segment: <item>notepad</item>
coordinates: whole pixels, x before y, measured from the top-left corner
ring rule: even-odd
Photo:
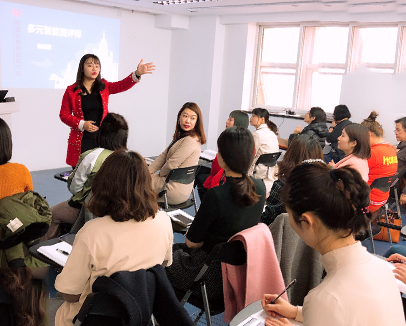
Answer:
[[[62,253],[61,252],[61,251],[66,252],[70,254],[72,249],[72,245],[64,241],[62,241],[52,245],[39,247],[37,251],[43,255],[56,263],[61,266],[64,266],[69,256]]]
[[[182,226],[187,227],[193,222],[194,218],[194,217],[188,214],[180,209],[179,209],[172,211],[166,213],[171,217],[171,219],[174,221],[182,225]]]
[[[256,313],[253,314],[242,322],[243,323],[238,324],[238,326],[265,326],[265,320],[267,317],[274,318],[267,315],[265,311],[261,309],[261,310]],[[303,325],[303,324],[299,322],[289,318],[289,322],[293,325]]]
[[[215,158],[217,154],[217,152],[216,151],[207,149],[202,152],[201,151],[200,158],[202,158],[208,161],[213,161]]]

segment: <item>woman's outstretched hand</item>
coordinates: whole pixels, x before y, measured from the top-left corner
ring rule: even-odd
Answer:
[[[153,74],[151,73],[155,70],[155,66],[152,62],[143,64],[143,60],[142,58],[139,64],[138,63],[137,69],[135,72],[136,75],[139,76],[143,75],[144,74]]]
[[[393,271],[395,278],[406,284],[406,265],[402,262],[406,261],[406,257],[403,256],[397,253],[395,253],[390,256],[390,257],[386,259],[386,261],[393,262],[394,262],[395,267]]]

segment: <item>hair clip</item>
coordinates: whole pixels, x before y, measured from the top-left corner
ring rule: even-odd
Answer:
[[[337,176],[335,172],[335,169],[331,169],[330,171],[330,175],[331,179],[335,182],[338,182],[340,180]]]
[[[305,159],[307,160],[303,160],[302,163],[307,163],[312,164],[310,163],[315,163],[320,162],[318,163],[322,163],[326,164],[325,163],[323,160],[319,159]]]
[[[362,214],[362,215],[366,214],[370,212],[368,207],[363,207],[358,209],[358,213]]]

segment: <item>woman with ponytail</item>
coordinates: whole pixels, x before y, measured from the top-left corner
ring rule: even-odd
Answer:
[[[262,181],[249,177],[247,173],[254,156],[254,141],[250,132],[245,127],[230,127],[221,133],[218,139],[218,163],[224,169],[226,176],[226,182],[222,185],[210,189],[206,194],[186,236],[185,242],[173,245],[173,262],[171,266],[166,268],[168,277],[175,290],[186,291],[190,287],[212,249],[216,244],[225,242],[236,233],[258,224],[265,203],[265,187]],[[209,297],[219,299],[223,297],[222,287],[221,266],[219,262],[210,265],[208,272],[207,289]]]
[[[269,120],[269,114],[266,109],[256,108],[252,112],[252,116],[250,120],[250,124],[257,129],[253,132],[253,136],[255,144],[255,150],[256,150],[253,162],[249,171],[249,175],[251,175],[257,179],[263,179],[266,187],[267,197],[275,180],[275,168],[269,168],[262,164],[255,165],[255,163],[262,154],[274,153],[279,151],[279,145],[277,136],[278,134],[278,130],[276,124]]]
[[[378,326],[387,325],[389,319],[391,326],[405,325],[402,304],[395,278],[386,262],[368,253],[361,243],[354,239],[354,234],[367,227],[371,217],[368,207],[369,203],[369,187],[362,179],[360,174],[354,169],[347,167],[332,170],[327,164],[315,162],[309,163],[305,161],[291,172],[281,193],[281,197],[289,216],[289,222],[292,228],[308,246],[312,247],[322,255],[321,260],[327,274],[322,283],[310,291],[304,300],[303,307],[294,306],[281,298],[277,299],[274,305],[269,303],[277,297],[277,294],[265,294],[262,300],[263,309],[273,317],[281,316],[286,318],[276,319],[267,318],[264,325],[291,325],[286,317],[302,322],[306,326],[350,326],[361,325]]]
[[[391,176],[395,174],[398,166],[396,152],[393,146],[383,140],[383,129],[381,124],[375,120],[378,115],[376,111],[372,111],[368,118],[362,121],[361,125],[365,126],[368,130],[371,149],[371,156],[368,160],[369,174],[368,185],[371,185],[374,180],[378,178]],[[389,192],[383,192],[377,189],[371,189],[369,210],[373,213],[374,217],[378,214],[378,209],[385,204],[389,196]]]
[[[12,268],[0,268],[0,295],[6,295],[11,298],[12,304],[12,311],[5,311],[2,304],[0,312],[0,324],[4,326],[43,326],[47,325],[46,310],[46,300],[48,294],[42,280],[33,278],[31,269],[27,267],[16,267]]]

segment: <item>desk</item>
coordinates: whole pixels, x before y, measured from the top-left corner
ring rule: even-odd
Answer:
[[[43,255],[37,251],[39,247],[44,246],[52,245],[57,243],[62,240],[67,242],[71,244],[73,244],[76,234],[68,234],[59,238],[51,239],[40,243],[29,248],[29,253],[34,257],[56,268],[61,270],[63,267]]]
[[[265,325],[258,320],[249,321],[251,320],[247,319],[252,315],[262,311],[261,299],[249,305],[239,312],[232,320],[229,325],[232,326],[262,326]],[[294,320],[290,319],[288,320],[294,325],[303,325],[303,324]],[[241,325],[240,324],[244,322],[246,323]]]

